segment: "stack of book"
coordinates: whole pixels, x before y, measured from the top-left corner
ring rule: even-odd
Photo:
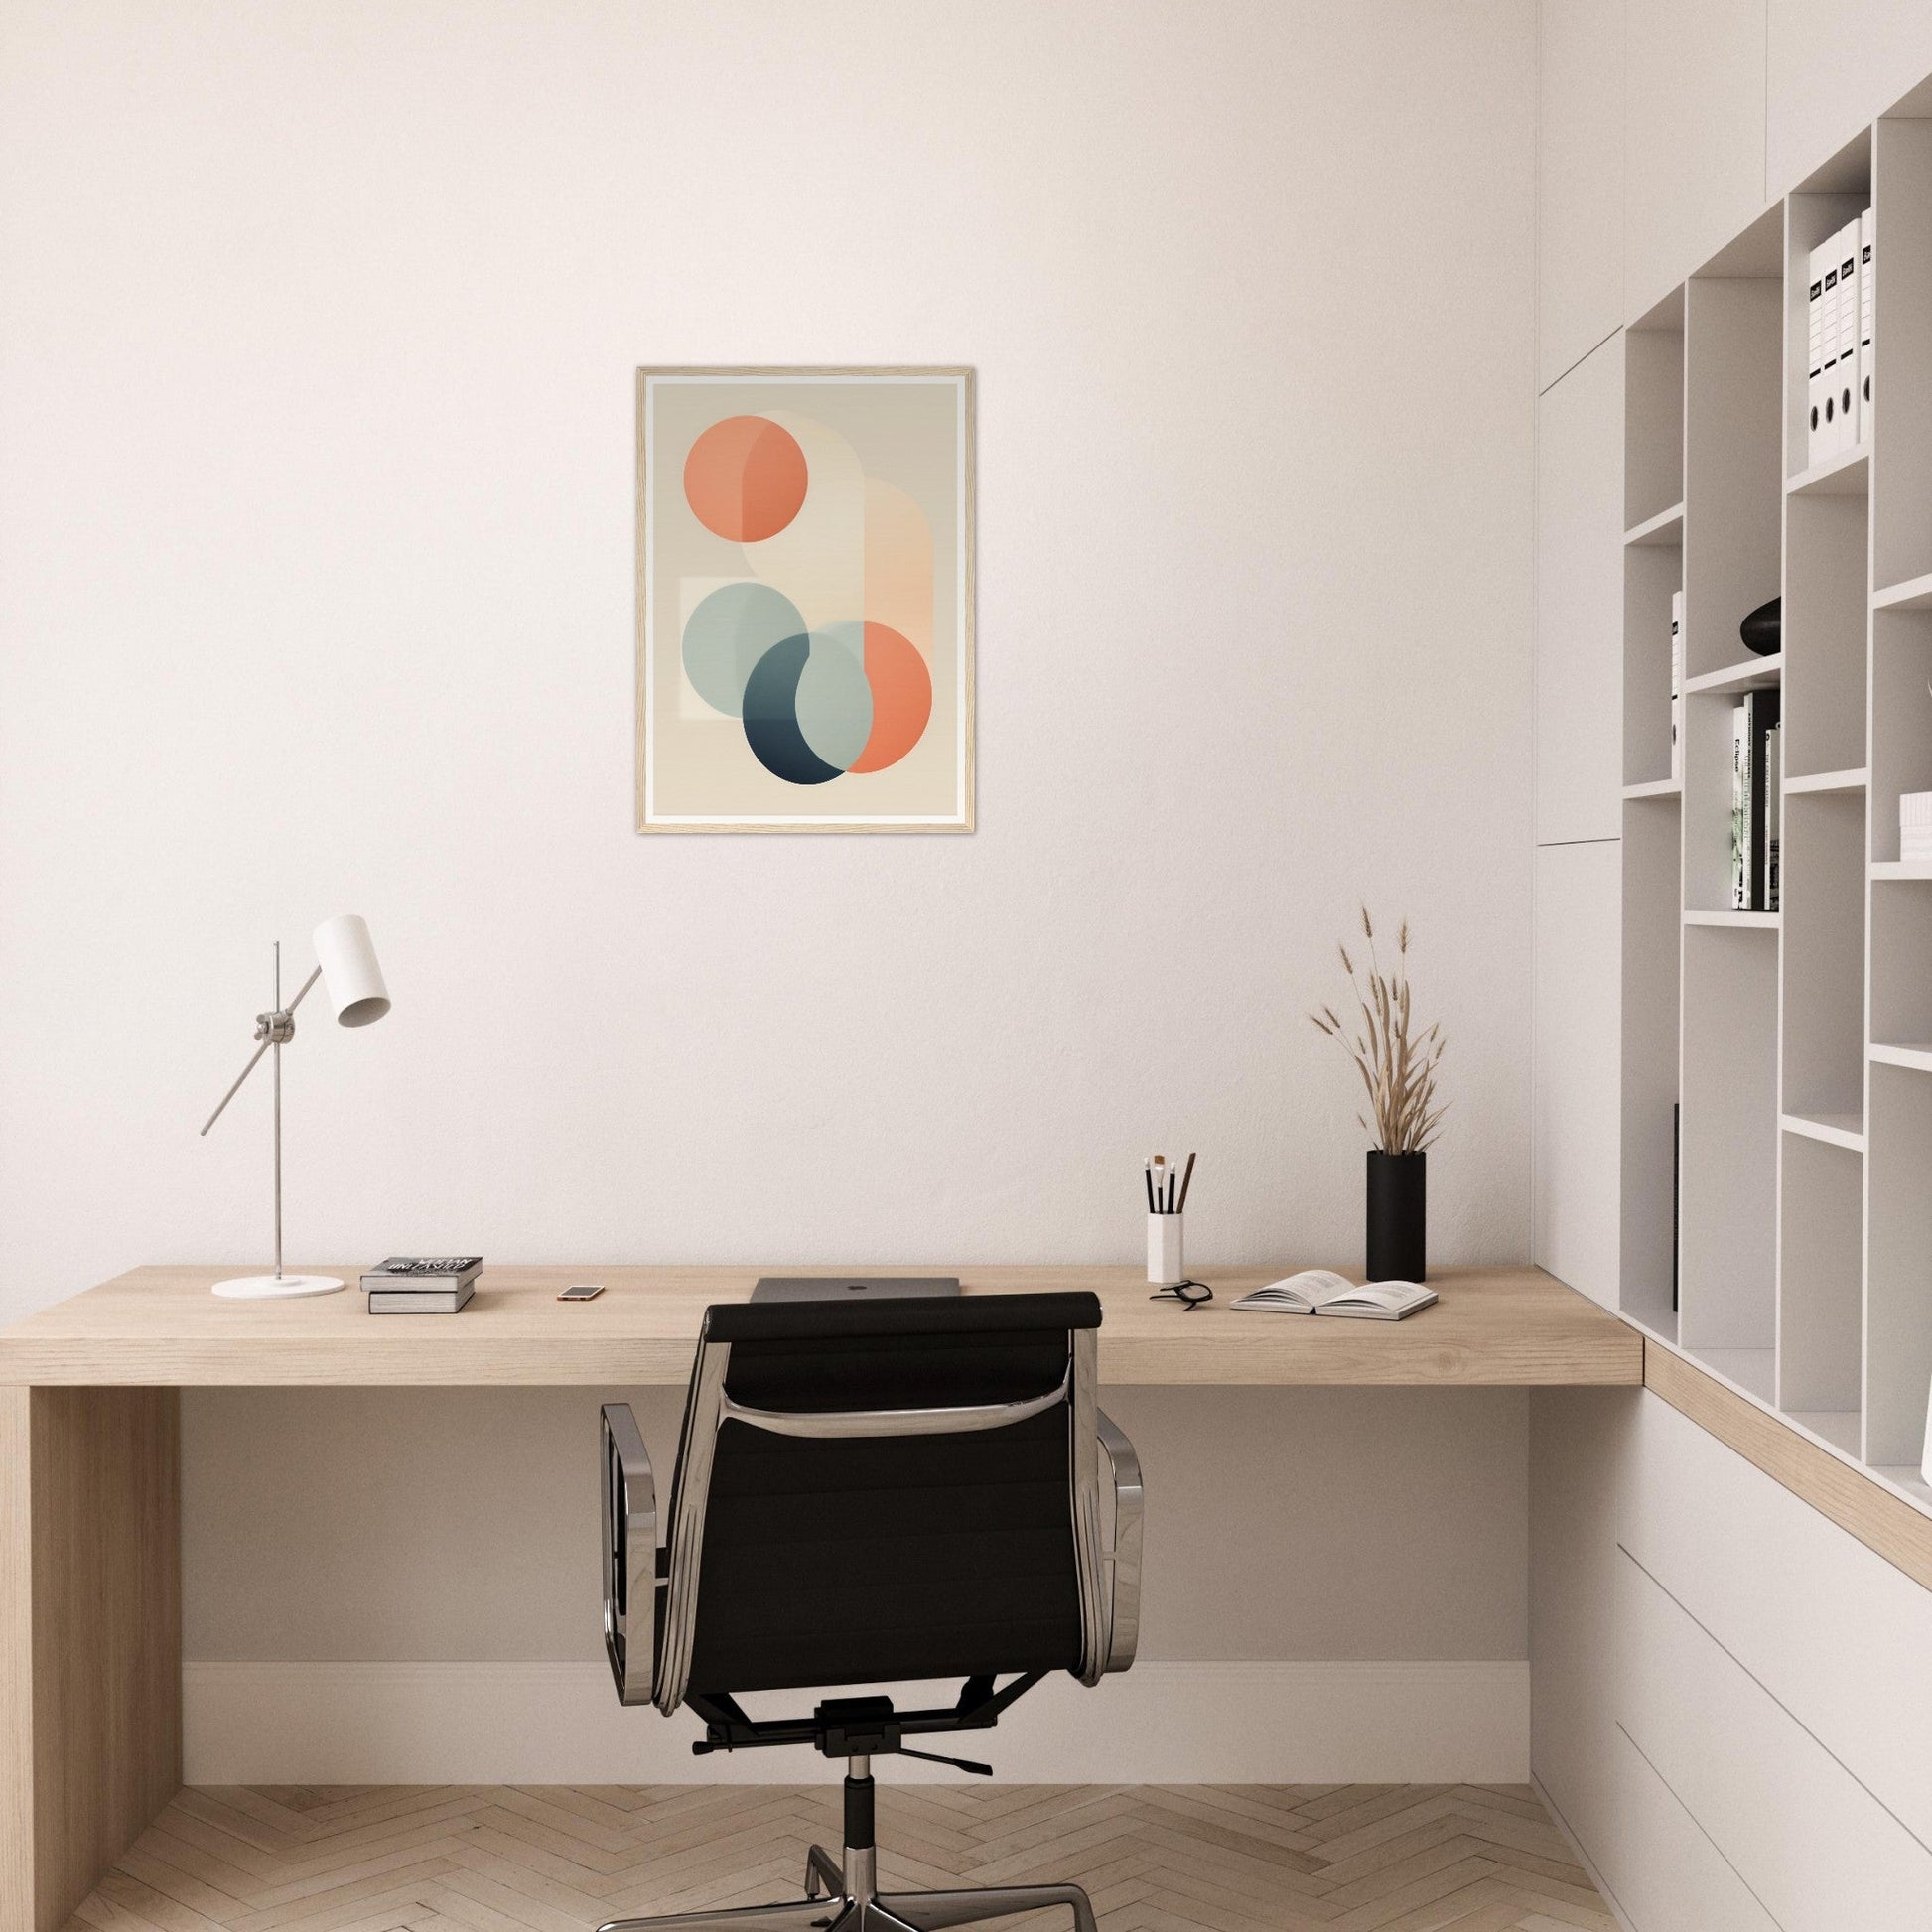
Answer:
[[[371,1313],[454,1313],[460,1311],[473,1296],[475,1281],[483,1265],[482,1257],[389,1257],[361,1275],[360,1284],[366,1298],[366,1311]]]
[[[1780,904],[1780,692],[1774,688],[1748,691],[1733,710],[1730,832],[1730,903],[1734,910],[1777,911]]]

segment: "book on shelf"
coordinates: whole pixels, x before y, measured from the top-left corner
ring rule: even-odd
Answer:
[[[1770,806],[1771,788],[1767,740],[1779,721],[1779,693],[1775,688],[1748,691],[1733,708],[1730,818],[1730,905],[1735,910],[1777,910],[1770,897],[1770,836],[1777,823],[1777,811]]]
[[[1682,779],[1682,722],[1684,655],[1683,622],[1683,593],[1681,588],[1672,592],[1670,627],[1671,667],[1670,671],[1671,778],[1679,783]]]
[[[1437,1302],[1436,1292],[1419,1283],[1396,1280],[1357,1285],[1331,1270],[1306,1270],[1255,1290],[1229,1304],[1237,1311],[1398,1320]]]
[[[1867,207],[1859,217],[1860,239],[1859,252],[1860,330],[1858,360],[1858,440],[1863,444],[1871,434],[1871,414],[1873,350],[1873,320],[1875,304],[1875,231],[1873,209]]]
[[[1811,254],[1810,275],[1820,288],[1819,313],[1818,386],[1811,414],[1812,431],[1808,454],[1813,464],[1835,457],[1842,446],[1838,393],[1840,385],[1839,359],[1842,324],[1841,282],[1843,230],[1827,237]]]
[[[1858,403],[1858,349],[1861,319],[1859,285],[1860,223],[1856,216],[1840,230],[1836,243],[1838,270],[1838,301],[1834,400],[1838,414],[1834,451],[1841,454],[1855,448],[1859,438]]]
[[[1763,909],[1774,912],[1780,909],[1781,790],[1781,723],[1773,722],[1765,734],[1763,762],[1762,803],[1764,866]]]
[[[1741,701],[1732,708],[1729,839],[1729,901],[1732,910],[1749,909],[1750,855],[1749,850],[1749,739],[1746,709]]]
[[[1807,468],[1820,462],[1825,452],[1824,424],[1826,316],[1824,295],[1829,249],[1825,243],[1809,250],[1807,320]]]

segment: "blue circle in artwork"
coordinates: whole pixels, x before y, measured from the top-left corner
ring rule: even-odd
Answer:
[[[702,700],[727,717],[739,717],[748,679],[755,665],[774,643],[805,631],[804,619],[791,601],[773,587],[754,580],[724,584],[703,597],[687,619],[682,635],[682,658],[686,675]]]
[[[748,745],[762,765],[776,777],[797,785],[818,785],[842,774],[842,767],[828,762],[809,746],[798,720],[798,690],[812,651],[812,637],[802,632],[783,639],[768,648],[753,668],[745,684],[742,717]]]

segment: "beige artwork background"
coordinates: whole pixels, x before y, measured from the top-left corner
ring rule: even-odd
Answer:
[[[637,827],[639,831],[971,830],[972,821],[971,636],[972,380],[970,370],[716,371],[638,370]],[[923,512],[932,540],[931,608],[923,635],[888,611],[873,615],[905,632],[926,657],[933,688],[932,714],[920,741],[901,760],[880,772],[846,773],[817,786],[799,787],[769,773],[750,751],[741,723],[704,705],[683,671],[681,645],[684,621],[699,599],[722,584],[760,575],[793,597],[809,625],[864,617],[864,514],[816,518],[810,491],[794,529],[753,547],[720,537],[700,523],[683,495],[683,467],[692,443],[714,421],[739,413],[823,424],[848,443],[864,475],[903,492]],[[766,571],[755,571],[748,557],[755,550]]]

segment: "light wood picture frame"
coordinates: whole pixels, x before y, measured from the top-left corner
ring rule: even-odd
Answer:
[[[636,829],[640,832],[970,832],[974,825],[974,371],[963,367],[648,367],[637,370]]]

